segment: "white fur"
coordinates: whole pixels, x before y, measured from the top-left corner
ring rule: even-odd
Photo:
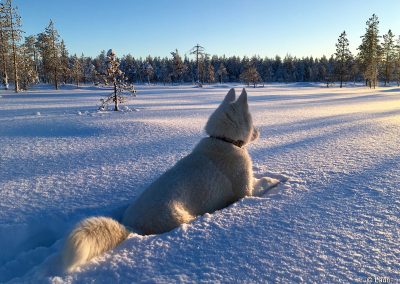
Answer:
[[[258,131],[254,129],[251,114],[250,116],[247,100],[247,94],[244,88],[242,93],[235,103],[235,90],[232,88],[228,93],[220,106],[216,109],[207,122],[205,129],[208,135],[212,136],[228,138],[232,140],[241,140],[246,144],[258,137]]]
[[[264,178],[259,180],[253,179],[252,162],[246,148],[240,148],[230,143],[219,139],[209,137],[201,140],[191,153],[162,175],[147,188],[127,209],[121,222],[134,231],[141,234],[158,234],[172,230],[181,224],[190,222],[197,216],[221,209],[245,196],[263,193],[261,189],[271,185],[270,181]],[[64,250],[64,262],[66,270],[71,270],[105,251],[114,247],[126,238],[127,232],[123,226],[108,218],[89,218],[78,225],[69,237]],[[209,118],[205,130],[210,136],[227,138],[234,141],[241,140],[246,144],[258,137],[258,131],[254,128],[248,106],[246,93],[245,89],[235,102],[235,90],[231,89],[221,104]]]
[[[105,217],[92,217],[81,221],[71,233],[68,238],[65,245],[62,257],[63,264],[66,271],[72,271],[80,265],[110,249],[114,248],[128,236],[129,232],[125,227],[113,219]]]

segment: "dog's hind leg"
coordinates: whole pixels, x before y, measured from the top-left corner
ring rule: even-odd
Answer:
[[[192,222],[191,221],[196,218],[186,209],[182,203],[178,201],[174,201],[171,205],[171,211],[172,215],[175,220],[176,223],[180,225],[180,224]]]
[[[184,223],[188,223],[195,219],[195,216],[189,212],[185,206],[181,202],[177,201],[171,201],[166,208],[161,209],[159,213],[158,218],[155,223],[153,223],[149,228],[147,223],[146,226],[148,227],[144,229],[145,234],[163,233],[171,230],[179,226]]]

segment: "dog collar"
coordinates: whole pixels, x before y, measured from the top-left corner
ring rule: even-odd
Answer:
[[[230,143],[240,148],[245,144],[244,141],[240,140],[233,140],[229,138],[213,136],[209,136],[212,138],[224,141],[225,142]]]

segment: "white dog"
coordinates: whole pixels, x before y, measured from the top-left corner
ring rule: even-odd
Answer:
[[[72,271],[78,266],[108,250],[114,248],[128,236],[131,231],[144,235],[164,233],[173,229],[184,223],[190,222],[199,215],[210,213],[223,208],[246,196],[261,195],[268,189],[276,185],[280,181],[268,178],[257,179],[253,178],[252,162],[247,150],[243,146],[256,139],[260,133],[253,125],[247,102],[247,94],[244,88],[237,101],[235,101],[235,91],[232,87],[221,104],[210,117],[205,128],[208,137],[201,140],[190,155],[184,158],[155,181],[127,208],[122,221],[122,225],[110,218],[104,217],[95,217],[89,218],[79,223],[69,236],[62,254],[65,271]]]

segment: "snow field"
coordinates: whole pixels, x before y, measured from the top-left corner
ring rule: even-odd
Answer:
[[[133,234],[117,248],[94,260],[74,274],[64,275],[57,268],[57,254],[68,231],[82,218],[94,215],[120,217],[125,207],[154,179],[188,153],[204,135],[203,128],[207,119],[231,86],[196,88],[189,86],[138,86],[138,98],[132,99],[126,110],[120,113],[95,111],[99,101],[108,91],[100,88],[84,87],[78,89],[68,86],[59,91],[42,88],[19,94],[0,92],[0,256],[0,282],[16,282],[86,283],[91,281],[112,282],[155,282],[159,283],[212,281],[217,282],[360,282],[370,277],[387,277],[397,282],[400,278],[399,224],[400,144],[400,88],[392,87],[370,90],[363,87],[339,88],[324,88],[319,85],[302,86],[273,84],[264,88],[248,89],[250,106],[254,121],[261,131],[260,139],[248,147],[253,160],[256,175],[288,177],[288,181],[261,198],[246,198],[221,211],[199,217],[192,223],[158,236],[139,236]]]

